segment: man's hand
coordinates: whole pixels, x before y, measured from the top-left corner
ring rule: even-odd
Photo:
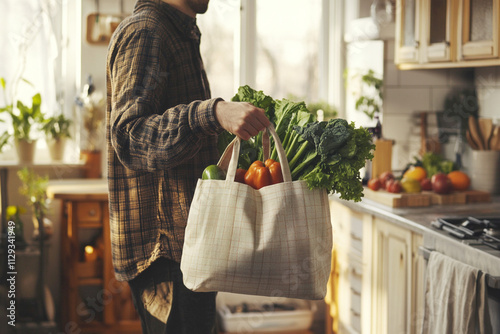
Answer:
[[[243,140],[247,140],[256,135],[265,128],[270,125],[270,122],[266,116],[264,110],[256,107],[249,103],[245,102],[232,102],[220,101],[216,104],[215,111],[215,115],[220,125],[226,130],[234,134]]]

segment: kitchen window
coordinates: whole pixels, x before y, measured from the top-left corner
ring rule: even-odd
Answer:
[[[202,32],[201,51],[209,79],[213,96],[220,96],[226,99],[232,98],[239,86],[247,84],[275,98],[293,98],[311,102],[326,101],[340,107],[342,86],[340,65],[338,61],[342,48],[338,46],[333,48],[328,46],[341,41],[335,39],[332,32],[334,16],[342,7],[341,1],[319,0],[311,0],[305,5],[303,0],[211,0],[209,9],[206,14],[198,16],[197,20]],[[336,75],[340,80],[332,80]]]
[[[0,53],[0,76],[6,80],[7,100],[2,91],[0,97],[0,106],[13,102],[12,99],[21,101],[25,104],[31,105],[31,98],[35,93],[40,92],[42,96],[42,111],[47,114],[51,114],[58,109],[56,98],[56,76],[58,72],[56,61],[59,54],[58,40],[56,34],[54,22],[60,15],[59,5],[54,1],[39,1],[18,0],[14,1],[0,1],[0,22],[2,22],[2,34],[0,34],[0,45],[2,45],[2,53]],[[8,122],[0,124],[0,132],[6,131],[11,120],[7,115],[1,114],[0,118]]]
[[[343,97],[342,54],[343,0],[311,0],[306,4],[301,0],[211,0],[208,12],[198,16],[197,21],[202,32],[201,51],[211,86],[212,96],[220,96],[227,100],[233,97],[239,86],[247,84],[277,99],[288,97],[303,100],[309,103],[325,101],[342,110]],[[12,0],[0,2],[0,19],[8,31],[0,36],[2,49],[10,51],[0,54],[0,75],[6,78],[8,86],[21,64],[26,64],[21,76],[33,83],[34,88],[22,83],[19,98],[28,103],[36,90],[42,93],[42,111],[48,114],[57,113],[61,108],[69,118],[75,115],[74,98],[80,93],[88,75],[92,74],[97,87],[105,88],[104,73],[97,73],[105,62],[106,46],[96,46],[85,44],[86,15],[95,10],[95,0],[70,1],[66,0]],[[31,32],[39,34],[29,46],[25,62],[20,62],[19,50],[10,44],[13,37],[34,26],[38,27]],[[101,1],[102,8],[118,10],[119,0]],[[0,154],[0,160],[15,160],[14,148]],[[0,114],[8,123],[0,123],[0,131],[6,131],[10,123],[8,116]],[[132,11],[135,0],[125,0],[126,12]],[[74,152],[78,152],[79,132],[75,133]],[[38,149],[45,149],[45,140],[38,140]],[[78,160],[77,154],[73,154],[71,160]],[[0,94],[0,104],[3,104],[3,94]]]

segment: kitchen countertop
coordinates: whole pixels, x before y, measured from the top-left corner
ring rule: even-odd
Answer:
[[[468,264],[495,276],[500,276],[500,251],[496,250],[484,245],[472,247],[462,240],[451,237],[444,231],[435,228],[431,226],[431,222],[440,217],[446,217],[473,216],[477,217],[500,216],[500,196],[492,196],[491,202],[483,203],[448,205],[435,205],[427,207],[411,208],[392,208],[367,199],[357,202],[341,200],[338,196],[332,195],[329,199],[339,202],[353,210],[358,212],[367,213],[385,220],[424,236],[424,247],[433,250],[449,254],[451,253],[455,259]]]

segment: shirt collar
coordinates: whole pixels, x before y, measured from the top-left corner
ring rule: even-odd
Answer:
[[[198,40],[200,39],[201,33],[196,23],[196,18],[191,17],[168,4],[160,0],[138,0],[135,6],[134,10],[134,14],[143,10],[147,8],[153,8],[157,10],[168,18],[179,30],[183,34],[188,38],[192,38]]]

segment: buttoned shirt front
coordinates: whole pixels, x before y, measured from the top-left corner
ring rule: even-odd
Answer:
[[[139,0],[132,15],[124,20],[114,33],[108,49],[107,66],[107,121],[108,177],[111,239],[113,263],[117,280],[131,280],[161,256],[180,262],[187,218],[197,181],[205,167],[218,161],[217,134],[223,131],[215,117],[214,110],[217,99],[210,99],[210,89],[199,50],[200,34],[195,20],[160,0]]]

